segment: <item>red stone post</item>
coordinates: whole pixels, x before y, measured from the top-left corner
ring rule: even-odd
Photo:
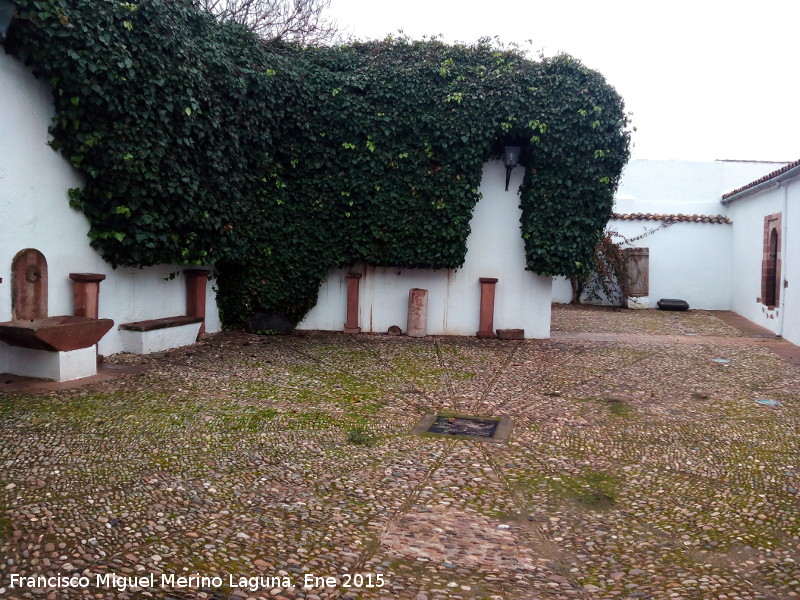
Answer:
[[[428,289],[412,288],[409,292],[407,324],[407,335],[410,337],[424,337],[427,333],[427,311]]]
[[[86,317],[95,319],[99,318],[99,288],[100,282],[106,278],[106,275],[94,273],[70,273],[69,276],[73,282],[74,316]]]
[[[13,258],[11,268],[12,320],[34,320],[48,317],[48,271],[47,262],[43,254],[36,249],[29,248],[19,251]]]
[[[198,334],[203,334],[205,330],[206,300],[206,283],[211,272],[207,269],[187,269],[183,271],[186,276],[186,315],[189,316],[203,318]]]
[[[479,338],[496,338],[493,326],[495,286],[498,281],[498,278],[480,278],[481,289],[480,308],[480,318],[479,329],[476,335]]]
[[[358,324],[359,300],[359,281],[362,276],[362,273],[349,273],[346,275],[347,283],[347,310],[346,321],[344,328],[344,333],[360,333],[360,328]]]

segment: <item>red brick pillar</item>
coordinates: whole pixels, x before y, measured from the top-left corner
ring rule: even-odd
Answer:
[[[344,332],[349,333],[360,333],[360,328],[358,324],[359,300],[359,281],[362,276],[362,273],[349,273],[346,275],[347,283],[347,309],[346,322],[344,326]]]
[[[70,273],[69,276],[73,282],[73,295],[74,301],[73,316],[86,317],[95,319],[99,318],[99,288],[100,282],[106,278],[106,275],[93,273]]]
[[[480,319],[479,330],[476,334],[478,338],[495,338],[496,334],[493,328],[495,286],[498,281],[498,278],[480,278],[481,289],[480,310]]]
[[[187,269],[183,271],[186,276],[186,315],[189,316],[203,318],[198,335],[205,332],[206,298],[206,284],[211,272],[207,269]]]

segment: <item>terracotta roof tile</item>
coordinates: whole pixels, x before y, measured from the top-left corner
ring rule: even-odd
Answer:
[[[719,224],[733,224],[730,218],[720,214],[716,215],[685,214],[635,213],[613,213],[613,219],[634,221],[635,220],[669,221],[676,222],[689,222]]]
[[[725,193],[722,196],[723,201],[724,200],[746,190],[766,182],[790,170],[800,166],[800,160],[797,160],[769,173],[758,179],[743,186]]]

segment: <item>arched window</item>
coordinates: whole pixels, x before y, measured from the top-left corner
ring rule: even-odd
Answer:
[[[762,290],[761,301],[769,308],[775,308],[779,306],[780,298],[781,266],[781,215],[779,213],[765,217],[764,240],[764,245],[762,259]]]
[[[769,306],[776,306],[779,295],[777,289],[778,245],[778,237],[777,230],[773,228],[770,234],[769,248],[766,273],[765,305]]]

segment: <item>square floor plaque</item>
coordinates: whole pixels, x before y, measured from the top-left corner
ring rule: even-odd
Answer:
[[[471,416],[458,416],[429,414],[424,416],[412,430],[412,434],[419,435],[425,434],[440,437],[447,437],[489,442],[503,442],[507,441],[511,431],[512,423],[509,417],[496,418]]]

